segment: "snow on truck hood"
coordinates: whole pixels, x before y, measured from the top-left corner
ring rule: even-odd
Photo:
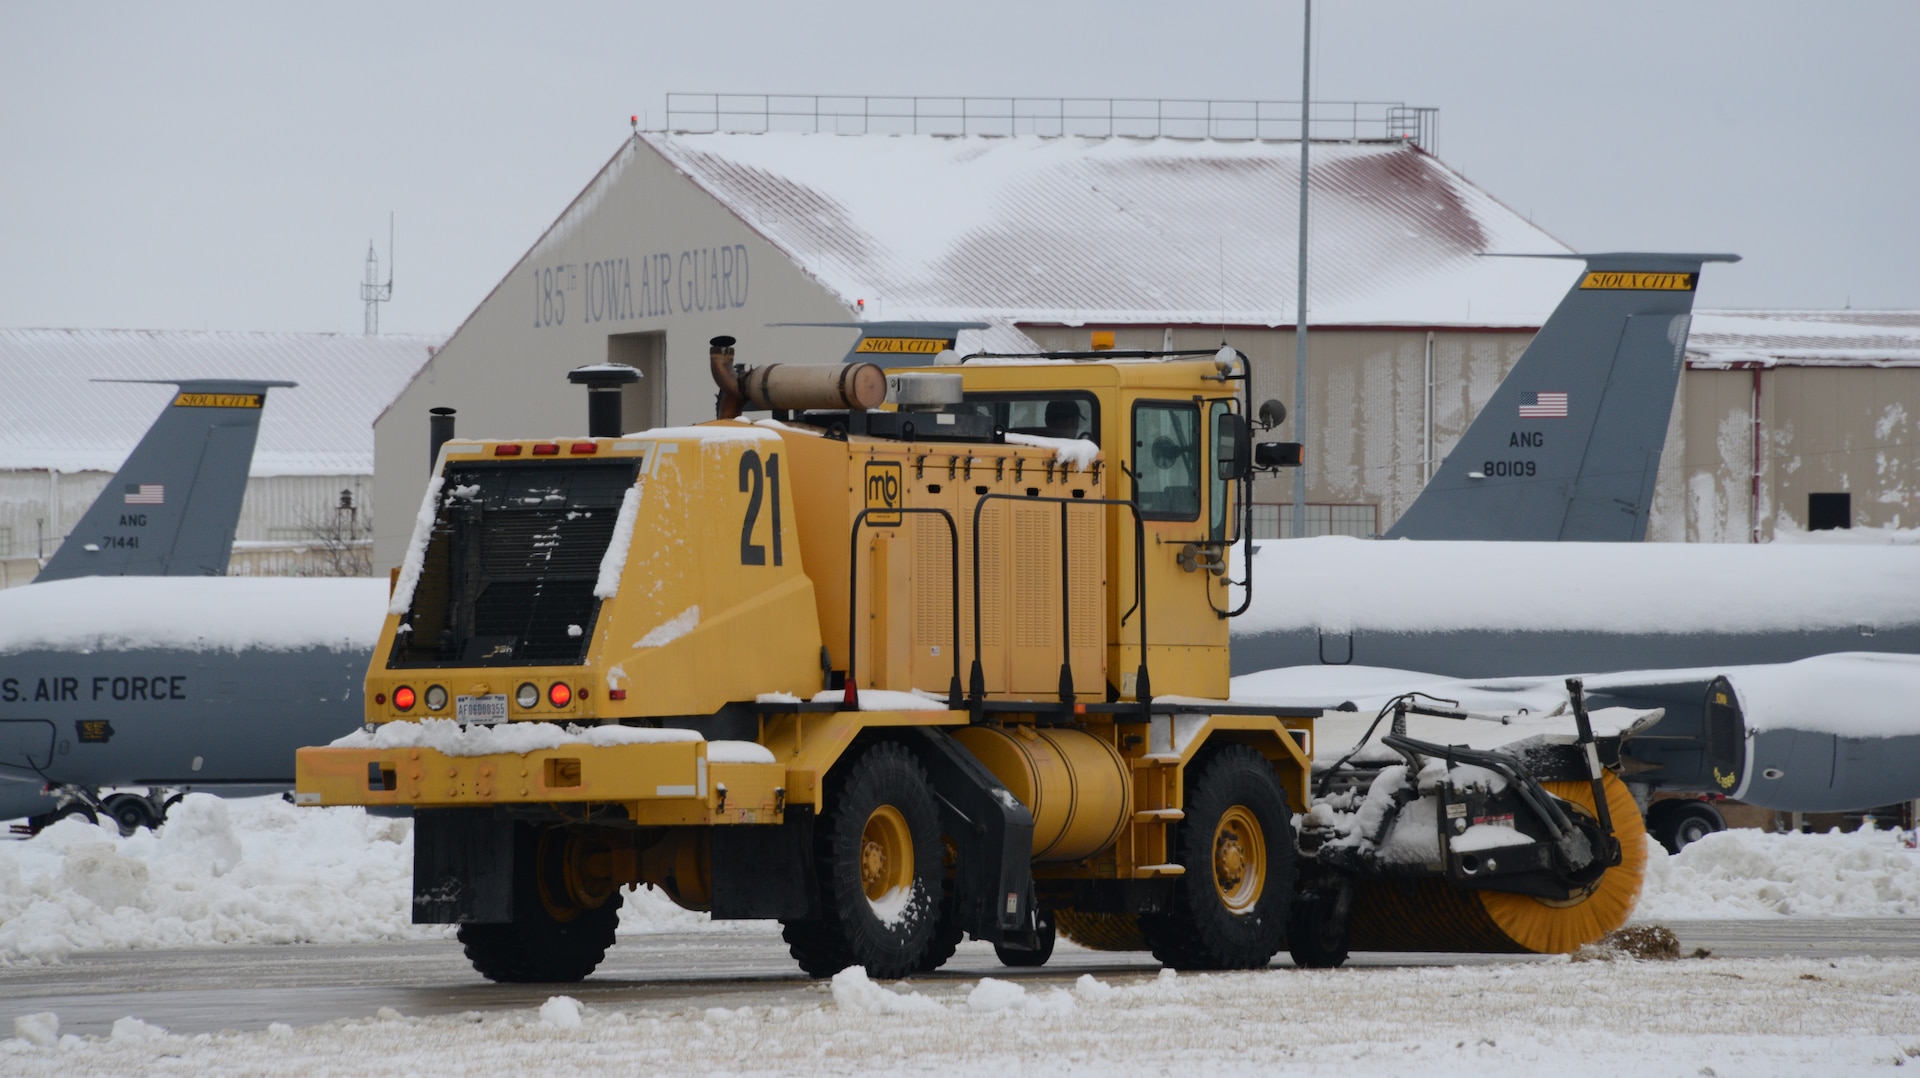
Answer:
[[[0,654],[37,650],[167,649],[197,651],[258,649],[295,650],[317,647],[371,652],[381,630],[388,594],[385,580],[360,578],[136,577],[86,577],[0,590]]]
[[[1435,632],[1494,629],[1631,633],[1748,632],[1786,629],[1885,628],[1920,624],[1920,545],[1846,546],[1787,544],[1485,542],[1414,540],[1388,541],[1321,537],[1256,543],[1254,605],[1233,627],[1236,635],[1311,630],[1337,635],[1355,631]]]

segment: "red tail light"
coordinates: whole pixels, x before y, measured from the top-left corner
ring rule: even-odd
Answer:
[[[394,706],[399,710],[404,711],[410,710],[415,704],[416,700],[415,691],[408,686],[402,686],[395,689],[393,695]]]
[[[559,451],[559,446],[555,443],[537,443],[532,448],[532,455],[543,456],[557,455]]]
[[[571,445],[570,452],[577,455],[591,455],[597,453],[597,444],[593,442],[576,442]]]
[[[548,698],[553,707],[560,708],[565,707],[571,702],[572,694],[570,687],[565,682],[555,682],[549,687]]]
[[[517,456],[521,454],[522,448],[519,444],[504,444],[500,445],[496,445],[494,452],[495,456]]]

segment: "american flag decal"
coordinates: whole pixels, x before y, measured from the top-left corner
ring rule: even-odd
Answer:
[[[1521,395],[1518,411],[1519,418],[1568,418],[1569,396],[1567,392],[1528,392]]]
[[[124,503],[130,505],[164,505],[164,484],[127,484],[124,489]]]

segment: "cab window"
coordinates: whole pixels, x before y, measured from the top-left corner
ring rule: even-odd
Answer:
[[[1012,433],[1058,438],[1099,440],[1099,417],[1097,400],[1092,394],[1081,391],[1060,391],[1052,393],[969,393],[964,404],[950,407],[950,411],[967,412],[988,416],[999,426]]]
[[[1133,411],[1133,466],[1137,479],[1138,501],[1143,519],[1192,521],[1199,517],[1201,485],[1198,406],[1189,402],[1142,401],[1136,404]]]

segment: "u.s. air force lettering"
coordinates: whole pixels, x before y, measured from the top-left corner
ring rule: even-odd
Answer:
[[[84,678],[65,676],[0,679],[0,702],[36,702],[53,703],[101,701],[138,702],[187,701],[187,675],[151,673],[143,675],[106,675]]]

